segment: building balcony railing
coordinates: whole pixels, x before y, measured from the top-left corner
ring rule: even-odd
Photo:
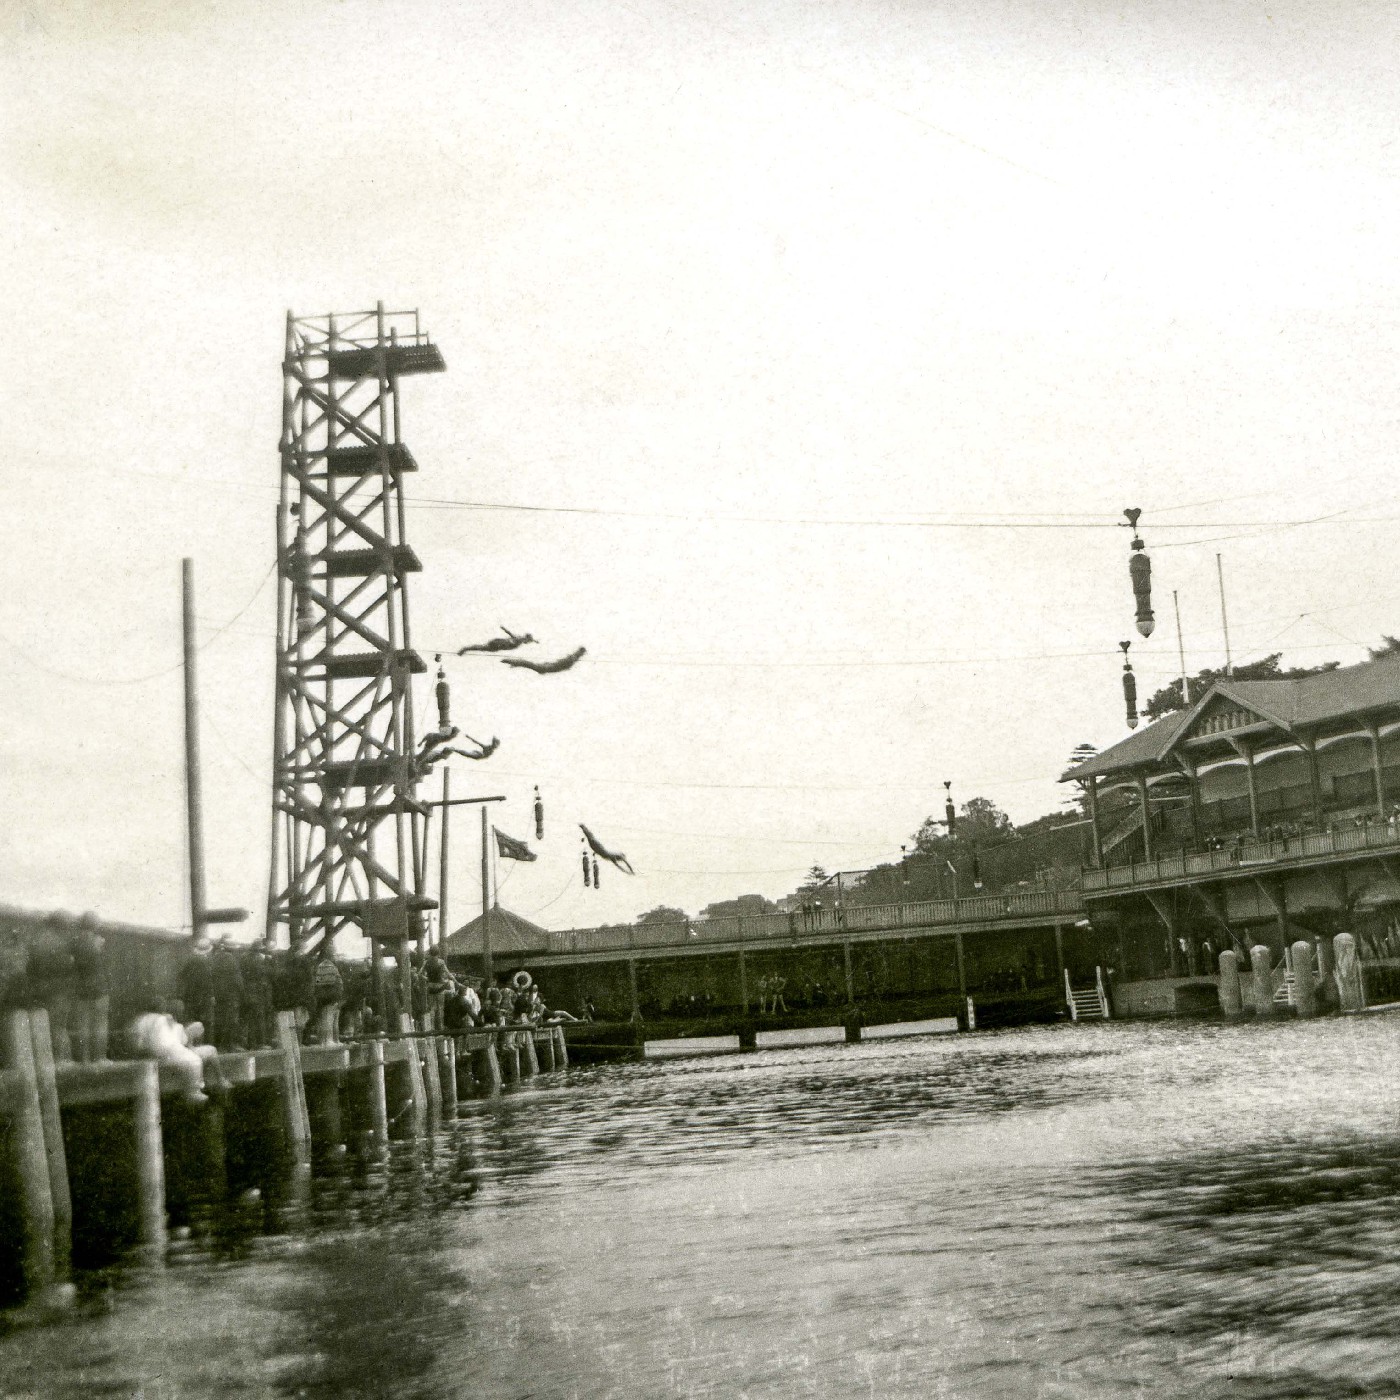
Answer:
[[[823,943],[848,935],[904,931],[942,926],[988,925],[1043,916],[1049,920],[1082,914],[1082,899],[1075,889],[949,899],[887,905],[844,905],[756,915],[610,926],[551,932],[549,951],[557,953],[644,949],[656,947],[731,944]]]
[[[1081,887],[1085,894],[1236,873],[1256,873],[1263,868],[1371,850],[1400,851],[1400,823],[1378,821],[1357,826],[1264,840],[1245,838],[1220,849],[1164,855],[1155,859],[1101,869],[1085,868],[1082,873]]]

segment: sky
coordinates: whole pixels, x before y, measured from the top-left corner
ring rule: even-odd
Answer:
[[[568,676],[534,677],[479,659],[449,662],[455,719],[501,751],[453,777],[454,791],[504,793],[497,824],[528,837],[533,784],[548,808],[539,861],[503,867],[500,903],[551,928],[588,925],[750,893],[785,894],[812,863],[847,871],[892,858],[944,796],[988,796],[1019,821],[1056,808],[1070,750],[1124,736],[1117,642],[1128,637],[1144,695],[1177,674],[1176,590],[1188,670],[1224,661],[1215,554],[1222,554],[1235,661],[1282,649],[1287,664],[1360,660],[1382,632],[1400,632],[1400,586],[1391,582],[1400,290],[1400,96],[1392,70],[1400,11],[1364,3],[1032,3],[1028,0],[656,0],[445,4],[414,0],[226,0],[222,5],[9,0],[0,7],[0,278],[11,323],[3,432],[0,664],[7,684],[0,736],[0,902],[176,926],[188,923],[181,734],[179,560],[196,560],[209,897],[260,912],[267,884],[272,730],[273,554],[284,315],[418,307],[449,369],[405,383],[403,434],[422,468],[410,486],[409,537],[426,566],[410,585],[416,642],[425,653],[528,627],[550,654],[589,647]],[[1123,507],[1138,506],[1154,570],[1158,630],[1145,642],[1133,633]],[[480,907],[474,825],[459,819],[450,845],[453,925]],[[635,865],[584,891],[576,867],[580,820]]]

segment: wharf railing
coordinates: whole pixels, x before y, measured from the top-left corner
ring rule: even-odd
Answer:
[[[1181,852],[1123,865],[1082,871],[1081,888],[1086,893],[1160,883],[1224,873],[1249,873],[1267,866],[1369,850],[1400,850],[1400,825],[1379,821],[1355,827],[1264,839],[1247,838],[1220,849],[1198,852]]]
[[[885,905],[846,904],[773,913],[608,926],[551,932],[549,953],[582,953],[704,944],[762,944],[783,941],[827,942],[850,935],[941,927],[995,924],[1041,917],[1049,921],[1081,915],[1084,906],[1077,890],[1025,892]]]

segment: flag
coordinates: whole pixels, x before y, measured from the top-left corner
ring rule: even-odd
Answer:
[[[526,843],[509,836],[493,826],[498,855],[502,858],[533,863],[537,858],[536,854],[530,850]]]

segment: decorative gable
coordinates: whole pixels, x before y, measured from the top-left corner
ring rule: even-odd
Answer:
[[[1246,707],[1228,695],[1217,694],[1193,720],[1185,737],[1191,739],[1219,734],[1264,721],[1266,717]]]

